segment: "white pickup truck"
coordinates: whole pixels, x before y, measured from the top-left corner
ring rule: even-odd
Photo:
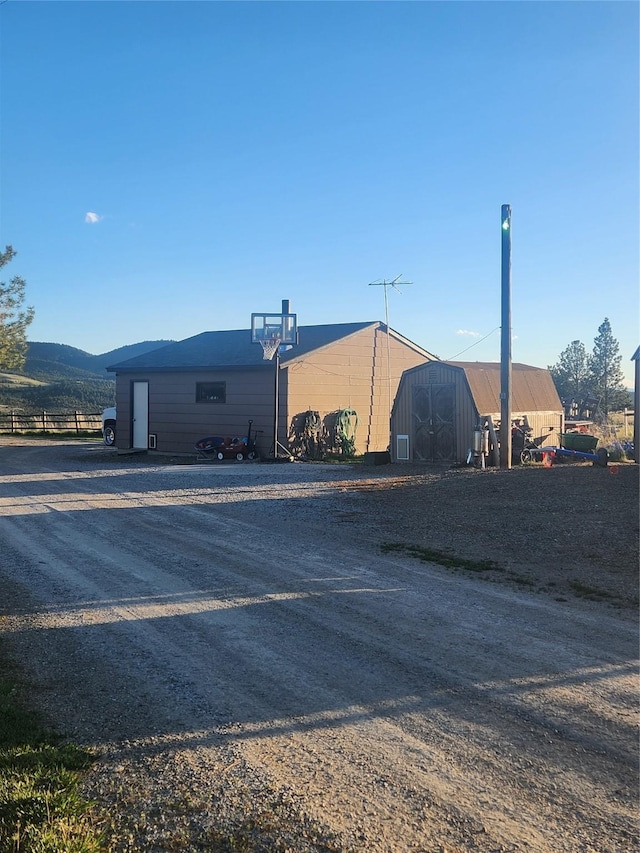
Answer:
[[[105,445],[110,446],[114,446],[116,435],[116,407],[108,407],[102,413],[102,434]]]

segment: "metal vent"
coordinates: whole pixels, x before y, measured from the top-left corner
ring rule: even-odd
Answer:
[[[157,435],[155,434],[149,434],[148,437],[148,449],[156,449],[157,447]]]
[[[409,435],[397,435],[396,440],[396,459],[399,461],[409,461]]]

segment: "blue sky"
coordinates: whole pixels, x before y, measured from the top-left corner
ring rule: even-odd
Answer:
[[[414,284],[388,293],[390,326],[442,358],[500,359],[500,204],[513,208],[512,313],[514,360],[546,367],[572,340],[581,339],[589,352],[603,318],[609,317],[629,377],[631,356],[638,345],[639,209],[638,7],[634,2],[40,2],[9,0],[0,6],[1,56],[0,243],[13,245],[19,255],[3,272],[27,278],[27,302],[37,310],[28,338],[68,344],[96,354],[145,339],[183,339],[211,329],[248,328],[252,311],[275,311],[287,297],[301,324],[384,320],[383,288],[368,283],[401,276]]]

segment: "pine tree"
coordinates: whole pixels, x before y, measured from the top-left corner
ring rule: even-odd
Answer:
[[[590,361],[587,355],[584,344],[579,340],[575,340],[560,354],[558,363],[549,367],[555,385],[562,402],[568,405],[573,401],[579,403],[589,396],[590,370]]]
[[[607,418],[610,412],[623,407],[626,403],[628,396],[623,384],[622,358],[619,352],[619,343],[613,336],[609,319],[606,317],[598,329],[598,334],[594,340],[594,347],[589,363],[589,369],[593,394],[600,398],[599,409],[602,415]]]
[[[25,295],[26,282],[20,276],[14,276],[8,283],[0,282],[0,370],[9,371],[20,371],[24,366],[27,348],[26,330],[34,317],[34,310],[31,306],[21,311]],[[0,252],[0,269],[12,260],[16,253],[9,244],[4,252]]]

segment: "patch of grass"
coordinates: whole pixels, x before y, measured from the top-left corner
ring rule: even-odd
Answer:
[[[509,580],[511,580],[521,587],[525,587],[533,589],[536,585],[536,582],[530,578],[518,573],[510,572],[508,575]]]
[[[47,382],[29,377],[19,374],[13,374],[0,372],[0,387],[12,387],[16,388],[20,387],[37,386],[44,386],[48,384]]]
[[[135,807],[128,812],[126,799],[116,806],[105,819],[107,836],[114,841],[109,850],[125,850],[120,845],[125,841],[127,853],[147,853],[149,846],[148,837],[152,834],[154,842],[153,850],[180,853],[283,853],[295,851],[319,853],[347,853],[347,848],[343,846],[333,832],[323,827],[283,798],[283,792],[266,792],[255,801],[253,792],[241,781],[233,783],[236,797],[235,808],[214,826],[209,825],[211,821],[211,800],[195,792],[149,804],[150,809],[140,814]]]
[[[37,716],[26,708],[20,700],[20,690],[17,682],[0,671],[0,853],[98,853],[105,850],[101,837],[91,822],[89,815],[90,804],[83,801],[78,792],[80,775],[93,764],[93,755],[71,744],[63,744],[60,737],[44,729]]]
[[[575,594],[588,600],[599,601],[613,598],[613,596],[607,591],[588,585],[576,580],[569,581],[569,586]]]
[[[325,452],[320,459],[307,459],[306,462],[321,462],[325,464],[348,465],[363,463],[364,459],[364,455],[356,456],[348,456],[340,453],[332,452]]]
[[[409,545],[402,543],[383,543],[380,548],[384,554],[393,552],[406,554],[424,561],[438,564],[448,568],[461,568],[476,572],[493,571],[504,571],[495,561],[488,559],[477,560],[460,557],[448,552],[421,546]]]

